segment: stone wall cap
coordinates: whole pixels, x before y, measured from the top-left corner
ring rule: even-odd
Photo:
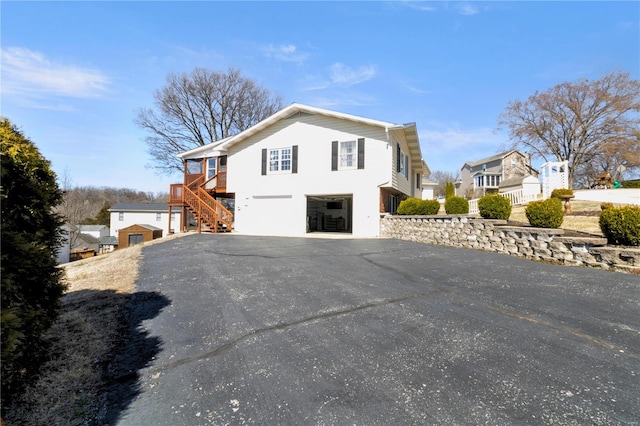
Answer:
[[[593,247],[589,250],[595,253],[611,252],[612,253],[618,252],[621,253],[631,253],[635,254],[640,255],[640,247],[613,246],[614,247]]]
[[[555,241],[565,243],[569,243],[579,245],[601,246],[605,246],[608,242],[606,238],[598,237],[576,237],[566,236],[564,237],[558,237],[553,240]]]
[[[558,228],[540,228],[536,227],[514,226],[500,226],[499,228],[500,230],[520,232],[536,233],[540,234],[541,233],[545,233],[551,235],[562,235],[566,232],[562,229]]]

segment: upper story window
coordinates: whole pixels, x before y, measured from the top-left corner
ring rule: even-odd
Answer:
[[[118,220],[120,221],[124,221],[124,212],[119,212],[118,215]]]
[[[409,158],[401,148],[398,143],[397,150],[397,171],[406,178],[408,179],[409,173]]]
[[[357,153],[356,140],[352,141],[344,141],[340,142],[340,154],[339,169],[352,169],[356,168],[357,164],[357,159],[356,157]]]
[[[271,174],[291,173],[293,174],[297,173],[298,145],[291,146],[293,147],[262,149],[262,175]]]
[[[364,169],[365,161],[365,141],[363,137],[356,140],[346,141],[333,141],[331,147],[331,170],[334,171],[339,170]]]
[[[161,214],[162,213],[158,212],[156,214],[156,221],[161,221],[162,219]]]
[[[203,160],[201,159],[187,159],[185,163],[186,165],[186,173],[189,174],[202,174],[203,172]]]
[[[217,161],[217,157],[212,157],[214,158],[209,158],[207,161],[207,179],[209,179],[215,176],[216,174]]]
[[[268,173],[291,172],[291,148],[280,148],[276,149],[269,149],[269,166]]]

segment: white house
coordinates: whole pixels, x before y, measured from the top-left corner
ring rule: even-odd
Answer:
[[[181,211],[174,211],[169,214],[169,208],[167,203],[117,203],[109,209],[110,215],[110,235],[117,238],[119,230],[137,224],[149,224],[154,226],[163,230],[163,236],[176,232],[181,232]]]
[[[537,180],[538,175],[538,171],[531,167],[531,159],[528,154],[524,154],[517,150],[512,150],[476,161],[466,162],[461,169],[460,180],[455,183],[456,188],[455,191],[457,196],[478,198],[487,193],[496,192],[506,192],[507,186],[510,190],[523,188],[522,184],[525,177],[531,176]]]
[[[416,123],[396,124],[298,104],[292,104],[250,128],[236,135],[178,155],[185,163],[184,183],[171,186],[170,204],[194,211],[202,208],[197,199],[214,199],[228,207],[234,216],[233,227],[237,232],[250,234],[299,236],[311,232],[344,232],[359,236],[379,236],[381,214],[394,213],[400,201],[408,197],[421,198],[423,165]],[[219,221],[224,212],[217,204],[217,214],[212,208],[210,221]]]

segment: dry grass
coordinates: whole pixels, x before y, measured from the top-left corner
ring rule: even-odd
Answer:
[[[39,375],[12,407],[6,407],[6,425],[43,425],[56,424],[75,425],[92,424],[104,402],[104,374],[118,336],[122,320],[121,311],[135,288],[142,246],[159,243],[188,234],[176,234],[152,242],[116,251],[112,253],[63,265],[69,288],[63,299],[64,304],[59,318],[44,338],[48,345],[49,360],[42,366]]]
[[[597,235],[602,235],[598,222],[599,218],[600,206],[600,202],[586,201],[571,201],[572,215],[565,215],[561,228],[571,230],[585,232]],[[517,206],[512,209],[510,220],[519,222],[528,223],[525,213],[525,206]]]

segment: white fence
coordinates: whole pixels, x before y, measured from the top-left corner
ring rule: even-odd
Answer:
[[[498,194],[509,199],[512,206],[529,204],[529,202],[537,200],[540,196],[540,194],[530,193],[525,193],[522,188],[517,190],[501,193]],[[478,201],[480,199],[473,199],[469,201],[469,214],[479,214]]]

